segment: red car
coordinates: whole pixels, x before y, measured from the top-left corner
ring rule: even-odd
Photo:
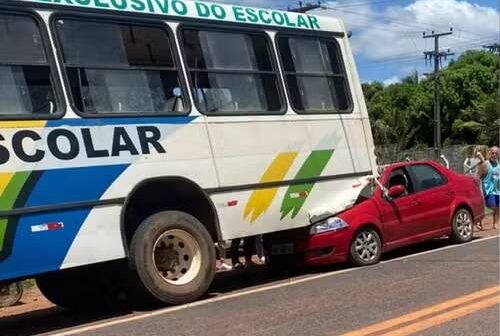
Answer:
[[[354,206],[336,215],[307,228],[272,234],[266,237],[266,245],[269,255],[271,266],[282,267],[291,263],[303,265],[321,265],[349,261],[358,266],[372,265],[378,262],[383,252],[438,237],[449,236],[457,243],[469,242],[473,237],[473,226],[484,216],[484,205],[479,183],[470,176],[460,175],[432,161],[396,163],[385,168],[379,180],[380,184],[373,182],[364,188]]]

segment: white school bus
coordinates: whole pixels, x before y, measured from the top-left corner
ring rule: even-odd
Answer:
[[[117,283],[141,298],[175,304],[196,300],[206,292],[214,276],[215,242],[308,226],[339,205],[335,196],[352,188],[360,177],[373,174],[375,167],[371,130],[359,80],[343,23],[335,18],[197,1],[141,0],[0,0],[0,282],[4,284],[34,276],[42,292],[54,303],[73,308],[104,299]]]

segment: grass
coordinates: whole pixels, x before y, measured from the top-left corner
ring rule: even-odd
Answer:
[[[23,282],[23,286],[25,290],[29,290],[34,288],[36,287],[36,283],[34,279],[29,279],[24,281]]]

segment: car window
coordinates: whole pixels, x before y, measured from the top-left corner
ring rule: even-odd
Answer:
[[[415,186],[417,191],[422,191],[445,184],[446,182],[443,176],[439,172],[438,170],[431,166],[426,164],[418,164],[420,165],[415,165],[411,167],[415,180]]]
[[[374,193],[376,189],[376,185],[375,182],[371,182],[364,186],[363,188],[360,192],[359,197],[365,198],[369,198],[373,197]]]
[[[398,168],[389,173],[389,177],[385,184],[385,188],[389,189],[394,186],[398,185],[402,185],[405,186],[408,193],[412,193],[414,192],[414,188],[410,177],[408,171],[404,168]]]

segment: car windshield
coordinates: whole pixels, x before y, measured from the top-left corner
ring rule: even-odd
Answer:
[[[358,198],[358,202],[362,200],[372,198],[375,192],[377,185],[373,179],[372,181],[365,186],[361,191]]]

